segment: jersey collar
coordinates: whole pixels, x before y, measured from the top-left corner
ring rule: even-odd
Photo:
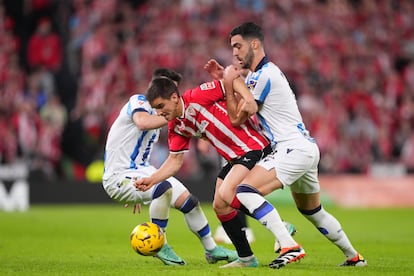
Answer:
[[[256,72],[262,68],[265,64],[269,62],[269,58],[266,56],[265,55],[256,67],[254,71],[255,72]]]
[[[180,97],[181,104],[182,108],[182,113],[180,117],[178,118],[180,119],[184,119],[185,117],[186,107],[184,102],[183,97]]]

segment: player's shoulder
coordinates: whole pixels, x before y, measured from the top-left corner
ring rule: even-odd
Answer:
[[[261,70],[263,75],[268,76],[274,74],[275,72],[279,72],[281,71],[279,67],[274,63],[270,61],[263,65],[263,67],[259,70]]]
[[[131,115],[135,112],[140,110],[150,112],[152,109],[145,95],[141,94],[135,94],[130,97],[130,98],[127,105],[128,105],[128,114]]]
[[[268,79],[272,82],[276,81],[277,82],[282,82],[286,81],[286,78],[283,72],[280,68],[280,67],[275,64],[272,62],[268,62],[261,68],[262,72],[261,73],[261,77],[264,78]]]
[[[219,80],[213,80],[209,81],[202,83],[198,86],[190,90],[194,93],[195,92],[200,92],[204,93],[206,91],[210,91],[215,89],[221,85]]]
[[[194,88],[186,91],[182,96],[184,100],[184,102],[188,104],[197,103],[204,103],[212,101],[223,96],[223,93],[224,89],[222,86],[222,82],[218,80],[213,80],[211,81],[205,82]]]
[[[141,94],[135,94],[131,96],[130,97],[129,101],[136,101],[147,102],[147,99],[145,95]]]
[[[141,94],[135,94],[131,96],[129,100],[129,103],[133,105],[143,106],[144,105],[149,105],[149,103],[145,95]]]

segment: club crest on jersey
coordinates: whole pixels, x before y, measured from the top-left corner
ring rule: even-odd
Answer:
[[[187,108],[186,113],[188,116],[192,116],[192,117],[196,115],[196,110],[191,105]]]
[[[201,90],[207,90],[214,89],[215,87],[215,83],[213,82],[207,82],[200,85],[200,87]]]
[[[257,80],[255,79],[250,79],[247,84],[247,86],[250,90],[254,89],[257,84]]]

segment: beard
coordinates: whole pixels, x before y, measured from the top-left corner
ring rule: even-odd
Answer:
[[[250,69],[251,66],[253,61],[254,55],[253,51],[250,47],[244,59],[242,69]]]

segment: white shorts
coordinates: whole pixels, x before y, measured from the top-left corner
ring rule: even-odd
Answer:
[[[320,191],[320,187],[318,179],[318,165],[320,157],[319,149],[316,143],[312,142],[305,138],[300,138],[286,142],[282,142],[277,144],[274,152],[270,154],[256,164],[268,170],[275,168],[277,177],[284,187],[289,186],[292,192],[309,194],[312,193],[316,193]]]
[[[137,190],[134,185],[133,178],[137,178],[146,177],[152,175],[156,170],[156,168],[152,166],[141,166],[137,169],[132,169],[121,172],[123,173],[116,174],[103,181],[103,187],[107,193],[114,201],[122,203],[135,204],[139,203],[148,204],[152,201],[152,197],[155,185],[145,192]],[[166,180],[171,183],[172,187],[172,194],[171,207],[174,207],[174,204],[177,199],[183,192],[187,191],[187,188],[179,181],[175,177],[171,177]]]

